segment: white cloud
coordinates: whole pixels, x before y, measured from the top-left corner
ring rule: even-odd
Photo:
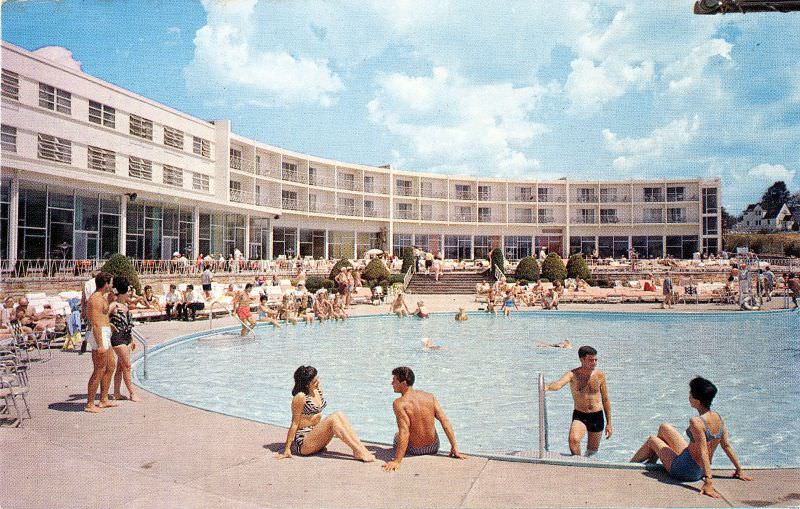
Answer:
[[[74,58],[72,52],[66,48],[59,46],[46,46],[33,51],[33,53],[41,57],[76,71],[82,71],[82,63]]]
[[[530,158],[522,151],[535,138],[548,130],[546,126],[530,119],[541,96],[547,93],[547,89],[541,86],[515,87],[508,83],[492,84],[472,84],[459,75],[440,67],[434,68],[430,76],[416,77],[396,73],[379,77],[377,94],[367,105],[370,119],[409,144],[414,153],[406,155],[406,161],[429,167],[450,168],[467,172],[519,174],[532,171],[539,166],[539,161]]]
[[[752,168],[747,172],[749,177],[758,178],[768,182],[771,184],[777,181],[784,181],[787,185],[790,185],[794,178],[796,171],[788,169],[783,165],[779,164],[774,165],[766,163],[762,163]]]
[[[572,71],[569,76],[564,88],[570,100],[574,110],[595,110],[610,101],[625,94],[630,87],[644,88],[652,81],[654,74],[654,67],[652,62],[643,62],[637,65],[629,65],[609,60],[598,66],[591,60],[584,58],[579,58],[571,62]]]
[[[329,68],[327,60],[302,56],[296,57],[287,52],[261,51],[253,47],[252,40],[258,36],[252,19],[255,1],[244,1],[214,2],[207,0],[203,2],[208,14],[208,23],[196,32],[194,41],[195,47],[194,58],[184,71],[189,85],[210,92],[227,92],[229,88],[247,91],[247,104],[274,105],[285,103],[317,104],[327,108],[335,102],[336,96],[344,87],[340,78]]]
[[[170,34],[179,34],[182,32],[181,31],[180,27],[174,26],[172,26],[167,28],[167,32]]]
[[[714,38],[697,46],[684,58],[674,61],[664,68],[663,74],[669,80],[668,89],[671,93],[681,93],[702,85],[704,71],[710,60],[715,57],[719,57],[732,63],[731,51],[733,46],[723,39]]]
[[[655,129],[649,137],[637,138],[619,138],[615,133],[608,129],[603,129],[602,133],[606,147],[611,153],[622,154],[613,161],[614,167],[619,170],[630,170],[664,155],[670,150],[670,158],[675,158],[675,153],[687,145],[697,133],[700,125],[699,117],[695,116],[691,122],[686,118],[675,120],[664,127]]]

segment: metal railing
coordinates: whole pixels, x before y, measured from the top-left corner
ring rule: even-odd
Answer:
[[[494,267],[494,275],[496,280],[499,281],[506,277],[505,276],[502,270],[499,266],[495,264]]]
[[[539,458],[543,458],[549,449],[549,429],[547,415],[546,404],[544,375],[540,372],[538,375],[538,414]]]
[[[414,266],[412,263],[412,265],[407,271],[404,277],[403,286],[404,293],[409,284],[413,275],[413,272]]]
[[[142,359],[143,369],[143,377],[146,381],[148,378],[147,360],[148,354],[148,342],[134,329],[131,330],[133,338],[141,343],[143,347]]]

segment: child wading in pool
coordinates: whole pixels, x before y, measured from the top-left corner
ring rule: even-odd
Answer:
[[[574,409],[569,434],[569,447],[572,454],[577,456],[581,454],[580,443],[588,430],[587,456],[591,456],[597,452],[604,427],[604,412],[606,421],[605,428],[606,440],[612,436],[611,405],[606,385],[606,377],[602,371],[595,369],[597,364],[597,351],[590,346],[581,346],[578,351],[581,366],[566,373],[556,382],[546,385],[545,390],[552,391],[558,391],[569,382],[574,402]]]

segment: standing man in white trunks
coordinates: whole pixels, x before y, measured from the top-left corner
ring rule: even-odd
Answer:
[[[86,412],[98,413],[100,408],[114,407],[119,405],[108,400],[108,393],[115,368],[116,358],[110,343],[111,335],[111,328],[109,318],[109,303],[107,297],[111,289],[112,274],[101,272],[95,277],[96,289],[88,299],[86,309],[87,318],[89,323],[86,338],[88,345],[92,352],[93,371],[88,383]],[[99,408],[94,404],[98,385],[100,386],[100,399]]]
[[[603,415],[605,412],[605,431],[606,439],[611,438],[613,431],[611,417],[611,405],[606,385],[606,377],[602,371],[595,369],[597,365],[597,351],[590,346],[582,346],[578,351],[581,366],[566,373],[557,381],[546,386],[544,390],[553,391],[559,390],[569,382],[574,402],[574,409],[569,434],[569,447],[572,454],[577,456],[581,454],[580,444],[588,430],[587,457],[595,454],[599,448],[600,441],[604,425]]]

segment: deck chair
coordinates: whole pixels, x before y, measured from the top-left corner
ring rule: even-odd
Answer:
[[[21,426],[24,417],[17,402],[17,398],[21,398],[24,404],[28,419],[32,418],[29,405],[27,401],[27,394],[30,389],[22,384],[16,372],[11,369],[8,364],[0,365],[0,398],[3,398],[5,404],[4,413],[10,414],[11,405],[15,409],[17,417],[16,421],[18,426]]]

